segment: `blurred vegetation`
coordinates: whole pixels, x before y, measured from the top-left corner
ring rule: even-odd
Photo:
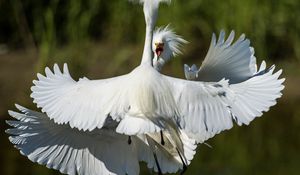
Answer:
[[[0,0],[0,43],[4,43],[14,48],[18,47],[29,48],[35,47],[38,51],[41,64],[38,66],[43,66],[49,62],[48,58],[52,58],[55,50],[64,46],[82,45],[82,43],[103,41],[104,40],[110,44],[125,43],[136,44],[141,43],[144,33],[144,22],[140,6],[130,3],[125,0],[116,0],[112,1],[98,0],[46,0],[42,1],[28,0],[23,1],[19,0],[12,0],[8,1]],[[163,6],[160,11],[159,21],[159,25],[165,25],[171,23],[178,33],[182,35],[193,43],[190,46],[195,53],[199,47],[206,47],[210,43],[211,33],[214,32],[218,33],[222,28],[229,32],[232,28],[239,34],[244,33],[254,42],[259,57],[275,59],[300,59],[299,46],[300,48],[300,21],[299,0],[266,0],[262,1],[254,0],[230,0],[226,1],[218,0],[211,1],[207,0],[196,0],[192,1],[174,0],[169,7]],[[188,52],[194,56],[194,53]]]
[[[199,147],[197,154],[188,170],[187,174],[212,174],[216,175],[247,174],[279,174],[297,175],[300,171],[300,132],[300,93],[298,89],[300,82],[300,0],[226,0],[173,0],[170,6],[162,6],[157,26],[170,24],[176,31],[191,43],[184,47],[184,55],[172,60],[163,72],[177,76],[183,76],[182,63],[197,63],[199,66],[207,51],[210,41],[212,32],[218,33],[222,28],[228,33],[234,29],[239,36],[243,32],[252,41],[258,60],[267,59],[268,63],[275,63],[279,67],[284,69],[284,75],[287,79],[283,98],[279,100],[279,104],[273,108],[260,119],[256,119],[249,127],[236,127],[232,130],[219,135],[209,141],[213,150],[203,145]],[[145,30],[143,14],[140,6],[124,0],[45,0],[41,1],[33,0],[0,0],[0,103],[0,118],[7,118],[6,109],[13,108],[12,104],[17,102],[29,107],[35,107],[29,97],[31,82],[35,77],[35,73],[42,70],[46,65],[50,66],[55,62],[61,63],[66,62],[70,65],[73,77],[87,76],[93,78],[102,78],[127,73],[139,64],[144,41],[144,34]],[[0,174],[8,175],[21,174],[60,174],[56,172],[32,163],[20,155],[7,140],[3,130],[7,127],[1,119],[0,132],[0,163]],[[152,174],[144,167],[141,174]]]

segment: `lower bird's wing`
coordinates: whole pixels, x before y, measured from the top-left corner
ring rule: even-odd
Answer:
[[[77,174],[102,175],[123,175],[128,174],[132,175],[139,174],[139,161],[143,161],[147,163],[148,168],[152,168],[157,172],[157,168],[154,157],[153,151],[150,147],[145,135],[131,136],[131,143],[128,145],[128,136],[116,133],[114,124],[112,127],[106,123],[102,129],[96,129],[92,131],[81,131],[66,124],[57,124],[46,116],[46,114],[30,110],[18,105],[15,106],[22,112],[9,111],[10,116],[18,120],[8,120],[7,123],[14,128],[6,129],[6,133],[10,135],[9,139],[21,153],[22,155],[26,156],[32,161],[56,170],[58,170],[62,173],[73,175]],[[175,156],[166,151],[164,147],[161,146],[154,149],[162,172],[175,173],[183,166],[179,159],[177,155]],[[184,147],[184,152],[188,165],[195,154],[196,146],[194,140],[189,138],[184,133],[181,137]]]
[[[17,105],[17,108],[22,112],[20,113],[9,110],[9,114],[17,120],[8,120],[7,123],[14,128],[6,129],[7,133],[11,135],[9,139],[20,151],[24,155],[28,157],[32,161],[60,171],[60,172],[72,175],[78,174],[101,175],[108,175],[116,174],[120,175],[131,174],[129,175],[139,174],[139,159],[142,159],[143,155],[150,151],[146,144],[136,137],[132,137],[132,143],[129,145],[127,141],[128,137],[124,135],[118,134],[113,130],[103,128],[101,129],[96,129],[92,132],[86,131],[80,131],[76,128],[72,129],[69,125],[64,124],[60,125],[55,123],[51,120],[45,114],[33,111]]]
[[[102,127],[107,117],[110,116],[114,119],[120,119],[129,108],[126,88],[127,79],[127,75],[121,76],[114,78],[99,80],[89,80],[85,78],[75,81],[70,75],[66,63],[62,73],[57,64],[54,64],[54,73],[47,67],[45,70],[46,76],[38,74],[38,80],[33,80],[34,86],[31,87],[32,92],[31,96],[38,107],[41,107],[43,112],[46,112],[49,117],[59,124],[69,123],[72,128],[74,127],[85,130],[91,130]]]
[[[239,125],[248,124],[256,117],[261,116],[263,111],[268,111],[270,106],[276,105],[276,99],[282,96],[281,91],[284,87],[282,84],[285,79],[279,79],[281,72],[281,70],[273,74],[275,68],[274,66],[269,69],[260,68],[262,70],[251,78],[241,83],[230,85],[225,79],[215,83],[211,82],[189,81],[165,76],[166,80],[170,82],[175,100],[181,114],[181,126],[195,138],[199,142],[203,142],[218,133],[224,130],[229,129],[233,126],[233,120],[235,120]],[[266,67],[263,63],[261,67]]]
[[[252,76],[256,71],[256,59],[254,55],[254,49],[250,45],[250,40],[246,39],[244,34],[240,36],[238,40],[233,43],[235,34],[233,30],[225,41],[225,32],[221,31],[217,41],[215,34],[213,34],[210,46],[207,54],[199,70],[198,76],[197,80],[204,81],[214,82],[219,81],[224,78],[229,80],[229,83],[236,83],[244,81]]]

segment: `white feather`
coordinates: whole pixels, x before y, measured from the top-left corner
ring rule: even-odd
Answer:
[[[222,80],[218,82],[212,82],[210,83],[194,81],[188,81],[169,77],[165,77],[172,85],[173,95],[181,113],[182,117],[181,121],[185,123],[181,123],[181,127],[185,129],[191,137],[202,143],[220,132],[229,129],[233,126],[233,119],[240,125],[243,124],[249,124],[254,118],[262,115],[262,112],[266,112],[272,106],[276,104],[276,99],[282,96],[281,92],[284,87],[282,84],[285,79],[279,79],[279,75],[281,74],[281,70],[273,74],[274,67],[271,68],[262,72],[257,72],[254,76],[243,82],[230,85],[228,81]],[[263,62],[261,67],[265,66]]]
[[[245,39],[245,35],[241,35],[239,39],[233,43],[235,33],[232,31],[227,39],[225,39],[225,32],[222,30],[217,41],[215,34],[213,34],[210,47],[206,56],[200,68],[198,75],[198,80],[203,81],[212,81],[214,82],[219,81],[224,78],[229,80],[230,83],[236,83],[244,81],[252,76],[256,71],[256,59],[254,55],[254,49],[250,45],[250,41],[247,39]]]
[[[127,89],[118,85],[126,83],[128,76],[122,76],[114,78],[101,80],[94,80],[82,79],[77,82],[70,76],[67,64],[64,64],[64,70],[62,73],[56,64],[54,66],[54,74],[48,67],[45,69],[46,77],[38,73],[38,80],[33,80],[34,86],[31,87],[32,92],[31,96],[38,107],[41,107],[43,112],[46,112],[49,117],[59,124],[69,123],[72,128],[75,127],[79,129],[88,130],[92,131],[93,129],[102,127],[108,115],[112,116],[115,119],[120,119],[119,117],[129,109],[128,97],[126,99]]]
[[[64,124],[60,125],[53,122],[45,114],[27,109],[19,105],[15,106],[22,112],[20,113],[9,110],[9,114],[17,120],[8,120],[7,123],[14,128],[6,129],[6,133],[10,134],[9,140],[19,149],[22,155],[26,156],[32,161],[60,171],[61,173],[73,175],[78,174],[89,174],[94,175],[98,174],[105,175],[139,174],[139,161],[145,161],[148,167],[157,171],[153,154],[145,135],[132,136],[130,146],[128,143],[128,137],[124,135],[118,134],[114,131],[116,127],[110,127],[109,123],[114,121],[106,122],[105,128],[99,129],[94,129],[92,132],[88,131],[80,131],[77,129],[73,129],[69,126]],[[163,172],[174,173],[183,167],[177,153],[172,153],[161,146],[156,152],[161,168]],[[182,132],[180,138],[183,143],[184,155],[187,160],[188,165],[195,154],[196,145],[194,140],[189,138]],[[156,133],[155,139],[159,139]],[[150,138],[155,138],[153,134]]]
[[[178,35],[167,25],[166,27],[160,27],[155,30],[153,34],[152,49],[153,54],[154,52],[153,64],[154,68],[160,72],[165,63],[169,61],[171,58],[183,53],[182,52],[181,48],[183,44],[187,44],[188,42]],[[163,44],[163,50],[160,56],[158,57],[155,52],[156,50],[156,44],[159,44],[157,43]]]
[[[67,125],[59,125],[50,120],[45,114],[33,111],[17,105],[17,107],[22,113],[12,111],[8,111],[11,116],[17,119],[17,121],[7,121],[9,125],[13,126],[15,128],[7,129],[6,132],[11,135],[8,139],[20,150],[21,154],[26,156],[32,161],[60,171],[61,173],[73,175],[78,174],[89,174],[94,175],[101,174],[105,175],[120,174],[139,174],[139,159],[141,150],[152,153],[146,144],[136,137],[132,137],[132,144],[128,145],[126,136],[115,133],[113,129],[96,129],[91,132],[87,131],[86,132],[71,128]]]

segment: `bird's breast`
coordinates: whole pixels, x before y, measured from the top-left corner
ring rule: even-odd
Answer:
[[[159,73],[152,67],[140,66],[131,72],[130,78],[129,97],[130,108],[129,112],[134,115],[138,117],[145,117],[149,118],[158,117],[172,117],[176,115],[177,108],[170,90],[170,86],[167,81],[164,81],[163,76]]]

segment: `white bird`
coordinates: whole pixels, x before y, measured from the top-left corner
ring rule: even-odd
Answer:
[[[262,62],[258,71],[254,54],[254,49],[250,46],[250,42],[243,33],[238,40],[233,43],[235,33],[233,30],[225,41],[225,32],[222,30],[217,41],[214,33],[209,50],[200,68],[193,66],[190,68],[186,65],[184,69],[187,80],[198,80],[198,82],[191,82],[174,79],[170,81],[174,85],[175,89],[173,94],[179,107],[184,119],[180,125],[187,132],[189,136],[196,139],[198,143],[202,143],[216,134],[224,130],[229,129],[233,126],[232,118],[239,125],[245,124],[247,125],[256,117],[261,116],[263,111],[268,111],[270,106],[276,105],[276,99],[282,96],[281,91],[285,88],[282,84],[285,79],[279,79],[282,69],[273,74],[275,66],[267,69],[265,61]],[[170,44],[163,41],[160,56],[164,51],[164,47]],[[154,47],[153,52],[155,56],[153,60],[157,57],[160,59],[158,54],[155,52],[156,48]],[[163,65],[158,69],[156,68],[159,72]],[[176,37],[172,39],[176,42]]]
[[[33,81],[37,85],[32,87],[33,92],[32,97],[38,95],[47,109],[52,106],[43,102],[43,99],[49,102],[53,105],[63,105],[61,107],[69,110],[64,117],[76,117],[76,113],[79,114],[79,120],[72,120],[68,122],[50,119],[57,116],[53,113],[46,112],[47,114],[36,112],[17,105],[17,108],[23,113],[9,111],[10,115],[20,121],[7,121],[9,125],[16,128],[6,130],[10,135],[10,141],[26,156],[32,161],[45,165],[49,168],[56,169],[63,173],[72,174],[138,174],[139,170],[138,161],[146,161],[149,168],[154,168],[155,171],[161,173],[174,173],[188,165],[194,156],[196,147],[195,140],[191,139],[184,133],[176,130],[169,127],[175,123],[162,122],[166,131],[163,132],[142,134],[130,137],[127,141],[127,136],[119,134],[115,132],[119,120],[115,114],[118,114],[119,107],[125,108],[126,112],[135,106],[114,106],[117,101],[121,103],[118,96],[128,92],[115,93],[119,88],[112,88],[114,94],[107,94],[104,100],[104,104],[113,99],[113,104],[108,104],[108,107],[113,108],[112,112],[107,113],[101,118],[97,118],[97,108],[103,106],[94,102],[99,102],[97,98],[92,97],[96,91],[98,85],[102,85],[103,94],[110,91],[110,83],[119,86],[122,82],[127,80],[126,76],[108,80],[92,81],[84,77],[77,83],[71,78],[66,63],[64,66],[64,72],[61,72],[55,63],[54,70],[54,74],[46,67],[46,73],[47,77],[38,74],[39,81]],[[159,1],[146,1],[144,5],[144,9],[147,25],[146,45],[151,46],[149,35],[153,29],[156,18],[149,18],[149,16],[156,16]],[[139,118],[135,118],[134,122],[141,122],[161,129],[148,121],[139,120]],[[63,96],[60,102],[51,103],[50,101],[61,95]],[[146,51],[150,49],[145,49],[143,59],[150,58]],[[83,91],[87,96],[82,98],[78,96]],[[128,121],[132,120],[130,116],[117,116],[121,118],[127,117]],[[93,103],[86,104],[83,100],[88,99]],[[80,108],[83,104],[86,107],[92,105],[88,109]],[[102,127],[90,127],[96,123]],[[164,143],[160,142],[164,134]],[[103,115],[107,111],[103,111],[99,114]],[[53,85],[58,85],[52,89]],[[73,100],[71,95],[75,95]],[[130,99],[125,99],[126,103]],[[80,121],[81,119],[90,121]],[[86,113],[89,109],[93,110]]]
[[[246,39],[244,34],[241,35],[238,40],[233,43],[235,35],[235,31],[231,31],[229,36],[226,40],[224,30],[221,30],[218,40],[217,41],[216,36],[217,35],[213,34],[210,46],[207,54],[199,70],[195,64],[190,67],[185,64],[184,67],[184,71],[186,79],[191,80],[196,80],[202,81],[213,82],[219,81],[224,78],[229,80],[230,83],[236,83],[244,81],[254,75],[257,71],[256,58],[254,55],[254,48],[250,46],[250,41]],[[162,30],[158,30],[154,33],[153,48],[154,57],[153,60],[153,64],[156,70],[160,71],[164,64],[173,57],[181,53],[181,45],[188,43],[180,36],[175,34],[174,31],[167,27]],[[159,53],[155,52],[159,49]]]
[[[117,128],[117,132],[132,135],[147,133],[152,133],[161,131],[165,127],[161,124],[162,118],[173,122],[180,123],[181,127],[195,134],[206,135],[211,135],[228,128],[232,127],[232,118],[235,118],[239,124],[248,124],[254,117],[262,115],[261,111],[265,111],[271,106],[275,104],[275,99],[281,96],[280,92],[283,88],[282,84],[283,80],[277,80],[280,73],[272,74],[271,70],[266,74],[255,77],[252,80],[230,86],[228,81],[223,80],[213,83],[197,82],[192,82],[173,78],[165,76],[155,71],[151,65],[151,41],[153,28],[157,16],[155,15],[157,8],[153,8],[157,4],[151,4],[145,10],[147,26],[146,29],[146,40],[141,65],[126,75],[110,79],[92,81],[88,80],[75,81],[71,78],[65,64],[64,73],[60,72],[58,66],[54,66],[54,73],[51,72],[49,68],[46,68],[46,77],[38,75],[39,80],[34,82],[35,86],[32,87],[34,102],[57,123],[69,123],[71,127],[75,127],[85,130],[91,130],[102,127],[107,116],[110,115],[114,120],[121,121]],[[274,89],[273,91],[269,91],[260,99],[255,96],[246,100],[242,100],[247,93],[239,94],[238,87],[249,93],[258,93],[263,94],[266,89]],[[270,83],[259,83],[264,81],[270,79]],[[254,101],[260,101],[260,103],[252,105]],[[243,103],[237,104],[239,100]],[[217,54],[213,52],[209,55]]]

